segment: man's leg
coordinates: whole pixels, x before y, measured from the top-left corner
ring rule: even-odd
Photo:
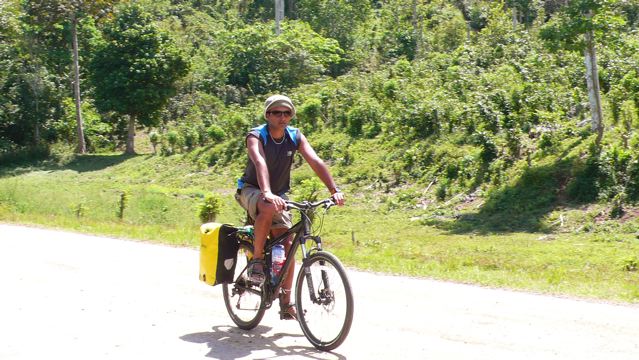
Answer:
[[[279,300],[284,303],[280,305],[285,305],[291,303],[290,299],[292,286],[294,278],[295,269],[295,265],[294,258],[295,254],[291,254],[293,257],[292,261],[293,261],[291,268],[287,271],[286,277],[282,283],[281,288],[284,294]],[[274,237],[280,236],[289,229],[283,228],[277,228],[270,230]],[[288,254],[292,244],[292,234],[284,243],[286,254]]]
[[[264,246],[272,224],[273,217],[277,212],[276,208],[273,204],[260,199],[257,204],[257,214],[254,225],[254,259],[264,259]]]
[[[275,207],[273,204],[260,199],[257,203],[257,212],[254,225],[254,260],[264,260],[264,247],[268,233],[269,233],[273,217],[277,212]],[[253,264],[249,271],[251,281],[260,282],[264,281],[265,271],[263,263],[259,262]]]

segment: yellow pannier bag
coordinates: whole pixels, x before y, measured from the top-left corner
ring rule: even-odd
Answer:
[[[232,282],[236,264],[236,258],[239,247],[239,243],[235,234],[237,229],[230,225],[215,223],[206,223],[201,226],[200,268],[199,279],[204,282],[210,285],[214,285]]]

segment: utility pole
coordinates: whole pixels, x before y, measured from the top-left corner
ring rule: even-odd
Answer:
[[[280,24],[284,17],[284,0],[275,0],[275,15],[276,31],[276,35],[280,35],[281,31]]]

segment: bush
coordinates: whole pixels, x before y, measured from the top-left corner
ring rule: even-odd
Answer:
[[[322,104],[321,100],[316,98],[312,98],[305,101],[298,109],[297,113],[298,125],[304,133],[310,133],[317,129],[318,121],[321,116]]]
[[[315,176],[311,178],[303,179],[300,183],[295,189],[295,197],[297,201],[310,201],[312,202],[318,200],[319,195],[324,186]]]
[[[437,187],[435,193],[437,200],[442,201],[446,199],[448,191],[448,186],[447,182],[441,182]]]
[[[597,180],[600,176],[598,158],[591,154],[586,161],[585,165],[579,170],[578,170],[573,179],[567,186],[567,192],[570,199],[579,202],[590,202],[596,200],[598,195]]]
[[[225,140],[224,139],[226,135],[225,131],[219,125],[215,124],[214,124],[209,127],[208,126],[207,133],[208,137],[215,142],[219,142],[223,140]]]
[[[400,116],[399,122],[401,123],[407,137],[423,139],[438,133],[440,128],[440,111],[435,103],[425,102],[421,100],[409,100],[399,112]]]
[[[628,200],[633,201],[639,201],[639,155],[635,155],[635,158],[629,163],[627,172],[628,182],[626,186],[626,191],[628,198]]]
[[[383,84],[383,92],[385,96],[386,97],[390,99],[395,99],[397,95],[399,89],[399,85],[396,79],[392,79],[387,81]]]
[[[198,207],[197,214],[202,223],[213,222],[219,214],[221,209],[222,202],[221,198],[218,194],[213,193],[206,195],[202,203]]]
[[[50,156],[51,148],[45,145],[41,145],[28,147],[18,147],[7,141],[2,149],[3,144],[0,138],[0,164],[4,165],[26,163],[39,160],[43,160]],[[73,148],[71,148],[71,156],[74,156],[73,152]]]
[[[182,135],[181,137],[184,141],[184,146],[189,150],[193,149],[198,143],[199,141],[199,135],[196,130],[191,127],[183,127],[181,133],[182,131]]]
[[[555,142],[556,142],[554,138],[551,133],[545,132],[541,135],[539,142],[539,148],[544,151],[551,151],[555,146]]]
[[[149,133],[149,141],[150,141],[153,148],[154,155],[157,151],[157,145],[160,143],[161,139],[159,133],[155,131],[153,131]]]
[[[58,165],[63,166],[68,164],[75,160],[76,156],[75,151],[77,145],[64,142],[59,142],[51,145],[50,148],[50,158],[58,164]]]
[[[354,137],[364,136],[367,138],[374,138],[381,130],[380,122],[381,112],[380,105],[371,100],[366,100],[359,103],[350,110],[347,114],[347,132]]]
[[[474,135],[474,143],[481,147],[480,157],[482,161],[486,164],[491,162],[498,157],[498,149],[491,136],[484,132],[480,132]]]
[[[612,207],[610,213],[610,218],[615,219],[621,218],[625,212],[623,207],[626,197],[626,195],[622,192],[616,195],[615,195],[612,201]]]
[[[180,142],[181,144],[181,139],[179,134],[176,130],[171,130],[166,133],[164,137],[163,146],[161,152],[164,155],[171,155],[176,153],[179,148]]]

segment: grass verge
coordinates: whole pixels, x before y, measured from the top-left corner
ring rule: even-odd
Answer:
[[[545,232],[516,230],[495,232],[472,224],[483,219],[479,206],[467,206],[453,210],[433,205],[429,209],[386,202],[387,198],[366,192],[349,194],[348,206],[334,209],[325,218],[322,231],[326,249],[335,253],[347,266],[368,270],[561,295],[639,303],[639,240],[635,232],[636,223],[599,221],[604,208],[570,209],[554,209],[538,220]],[[199,241],[196,208],[207,192],[213,191],[222,195],[223,205],[217,221],[238,224],[244,214],[232,198],[234,175],[232,171],[202,170],[177,156],[166,158],[143,156],[100,155],[80,157],[69,165],[60,167],[43,164],[29,167],[0,169],[0,221],[41,225],[95,234],[147,240],[182,246],[196,247]],[[118,215],[122,193],[126,193],[127,202],[121,220]],[[463,226],[448,226],[462,223],[472,221]]]

